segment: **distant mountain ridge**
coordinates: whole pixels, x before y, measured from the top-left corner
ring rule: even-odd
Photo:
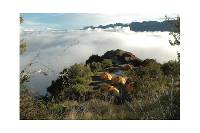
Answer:
[[[136,22],[132,22],[128,24],[120,23],[104,25],[100,25],[95,27],[96,26],[87,26],[82,29],[85,30],[90,28],[93,29],[98,28],[103,29],[119,27],[130,27],[130,30],[133,31],[139,32],[148,31],[167,31],[171,32],[175,31],[175,27],[173,25],[175,24],[175,20],[166,20],[161,22],[155,21],[150,21]]]

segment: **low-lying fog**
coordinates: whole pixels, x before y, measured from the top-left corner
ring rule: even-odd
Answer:
[[[27,31],[21,32],[21,39],[24,38],[28,45],[28,50],[24,54],[20,56],[20,69],[23,69],[25,65],[29,63],[38,53],[39,56],[35,59],[36,63],[32,66],[31,71],[37,71],[41,69],[49,74],[46,76],[38,73],[34,73],[31,78],[29,84],[33,90],[42,94],[46,94],[46,88],[51,85],[51,81],[57,79],[58,73],[62,71],[64,67],[68,67],[76,63],[84,63],[92,54],[96,54],[100,55],[104,54],[107,50],[120,49],[125,50],[131,52],[138,57],[142,59],[151,58],[155,59],[161,63],[166,62],[169,60],[176,59],[178,47],[174,46],[170,46],[169,41],[169,32],[134,32],[127,29],[113,29],[103,30],[97,29],[95,30],[88,30],[64,31],[41,31],[43,32],[35,31]]]

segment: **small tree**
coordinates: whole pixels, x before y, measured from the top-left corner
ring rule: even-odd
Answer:
[[[174,28],[174,32],[170,32],[169,35],[172,35],[174,40],[169,40],[169,42],[172,46],[176,45],[180,45],[180,18],[178,15],[174,20],[173,18],[174,22],[173,20],[174,24],[173,22],[172,25]]]
[[[47,88],[47,91],[53,96],[59,100],[63,100],[63,98],[67,98],[68,96],[75,95],[81,95],[81,94],[86,92],[89,91],[89,86],[88,84],[90,83],[92,74],[91,70],[89,66],[86,66],[82,64],[75,64],[68,68],[64,69],[60,74],[56,81],[52,81],[52,82],[51,86]]]
[[[23,17],[24,16],[20,15],[20,23],[21,25],[24,21]]]
[[[180,43],[180,18],[178,15],[176,18],[170,19],[169,17],[165,16],[166,20],[168,20],[168,23],[169,21],[173,29],[173,32],[171,32],[168,34],[174,38],[171,40],[169,40],[169,43],[173,46],[178,45],[179,47]],[[180,61],[180,54],[181,53],[177,52],[178,60],[179,63]]]
[[[26,50],[27,52],[27,43],[23,40],[25,39],[21,39],[20,42],[20,55],[24,53]],[[22,15],[20,15],[19,19],[20,17],[20,23],[21,25],[24,21],[24,19]]]

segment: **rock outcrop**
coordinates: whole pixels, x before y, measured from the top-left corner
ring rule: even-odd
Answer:
[[[142,60],[137,57],[130,52],[125,51],[118,49],[116,50],[107,51],[101,58],[107,59],[111,59],[113,64],[117,65],[126,64],[132,64],[133,66],[137,66],[141,65],[142,61]]]

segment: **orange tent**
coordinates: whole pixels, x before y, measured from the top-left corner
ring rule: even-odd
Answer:
[[[111,80],[112,79],[112,75],[110,73],[104,72],[102,74],[101,72],[100,78],[103,80]]]
[[[123,84],[123,86],[126,82],[126,79],[125,78],[121,76],[116,76],[118,77],[115,77],[112,79],[113,83],[118,84]]]
[[[115,87],[107,84],[103,86],[102,89],[102,90],[106,92],[115,93],[119,94],[119,90]]]

